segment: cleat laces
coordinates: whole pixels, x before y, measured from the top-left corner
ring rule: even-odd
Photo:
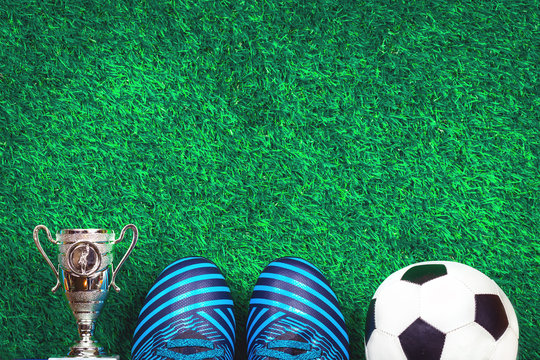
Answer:
[[[256,355],[260,356],[264,356],[281,360],[307,360],[316,359],[320,358],[321,354],[321,349],[311,349],[311,345],[307,343],[291,340],[274,340],[268,343],[267,348],[260,348],[256,350]],[[305,350],[307,352],[300,354],[296,355],[292,355],[278,350],[273,350],[277,348],[284,348],[301,350]]]
[[[195,360],[212,359],[220,356],[224,354],[224,350],[221,348],[215,348],[213,343],[211,341],[202,339],[176,339],[166,342],[166,348],[158,349],[156,353],[159,356],[165,357],[174,360]],[[197,347],[210,349],[207,351],[191,354],[185,354],[176,352],[170,349],[177,348],[182,348],[185,347]]]

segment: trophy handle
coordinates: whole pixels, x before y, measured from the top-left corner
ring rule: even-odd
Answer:
[[[118,272],[122,266],[125,261],[129,256],[136,244],[138,239],[138,231],[137,227],[133,224],[128,224],[121,230],[120,237],[114,241],[114,245],[115,244],[123,240],[123,238],[127,229],[131,229],[133,234],[132,242],[129,248],[117,266],[114,270],[109,288],[112,286],[119,293],[120,289],[115,283],[115,279]]]
[[[34,228],[33,234],[33,238],[36,245],[38,249],[42,256],[43,256],[55,275],[57,280],[56,284],[51,290],[53,293],[58,290],[61,283],[59,277],[59,273],[49,258],[46,254],[41,245],[39,239],[39,230],[43,229],[46,233],[48,240],[55,244],[59,244],[59,242],[53,239],[49,230],[45,225],[39,225]]]

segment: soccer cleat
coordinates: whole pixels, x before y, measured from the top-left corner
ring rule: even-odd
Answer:
[[[312,264],[302,259],[293,257],[286,257],[274,261],[267,266],[261,274],[254,288],[249,307],[249,314],[246,327],[248,360],[282,359],[287,360],[307,360],[311,359],[330,360],[342,360],[349,359],[349,342],[342,313],[339,308],[336,296],[319,270]]]
[[[159,276],[145,299],[145,303],[139,315],[138,322],[133,339],[132,360],[200,360],[204,359],[225,360],[232,360],[234,355],[235,329],[235,321],[230,290],[222,274],[212,262],[202,257],[187,257],[179,260],[168,266]]]

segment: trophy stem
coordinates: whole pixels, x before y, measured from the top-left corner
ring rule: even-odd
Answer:
[[[77,322],[79,335],[81,340],[73,346],[71,348],[68,356],[73,357],[81,357],[96,356],[105,355],[104,348],[99,345],[96,340],[92,340],[95,328],[95,321],[91,320],[78,320]]]

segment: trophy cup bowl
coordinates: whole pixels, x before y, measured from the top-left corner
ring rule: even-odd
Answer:
[[[68,354],[68,359],[87,359],[91,358],[110,359],[118,359],[118,357],[108,357],[102,347],[93,338],[95,323],[102,309],[111,285],[117,292],[121,291],[115,283],[117,273],[134,248],[138,238],[138,231],[135,225],[129,223],[121,231],[120,236],[117,240],[113,231],[102,229],[65,229],[56,234],[56,240],[53,239],[47,227],[43,225],[36,226],[33,232],[34,241],[39,251],[45,259],[55,275],[57,280],[56,285],[52,288],[52,292],[57,291],[61,284],[63,284],[67,300],[77,322],[80,340],[72,346]],[[122,240],[127,229],[131,229],[133,233],[133,239],[128,250],[115,268],[113,264],[113,246]],[[54,265],[44,251],[39,241],[39,230],[44,230],[50,242],[58,245],[58,266]],[[53,359],[64,359],[62,358],[49,358]]]

